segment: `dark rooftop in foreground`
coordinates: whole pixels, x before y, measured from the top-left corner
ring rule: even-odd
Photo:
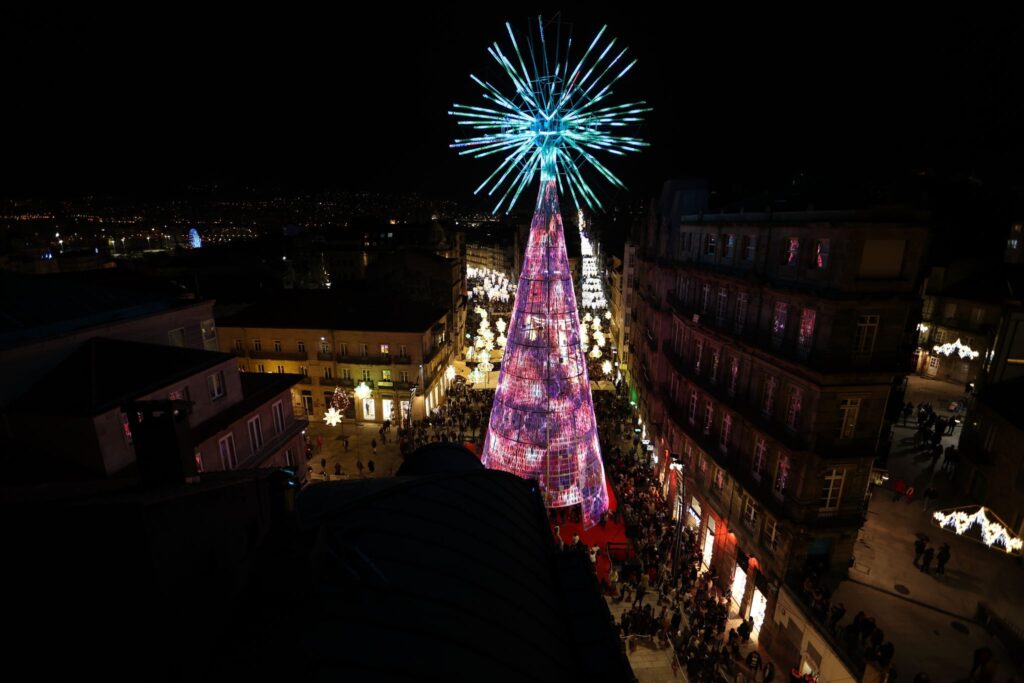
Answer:
[[[1018,378],[992,384],[983,389],[979,397],[980,401],[999,414],[1018,429],[1024,430],[1024,378]]]
[[[269,327],[291,329],[321,329],[408,332],[424,332],[445,315],[444,309],[417,302],[371,291],[371,287],[347,282],[338,290],[287,290],[271,294],[260,301],[234,314],[218,319],[218,327]]]
[[[120,340],[93,338],[82,345],[7,407],[8,412],[19,413],[85,416],[99,415],[127,400],[134,399],[231,359],[232,354]]]

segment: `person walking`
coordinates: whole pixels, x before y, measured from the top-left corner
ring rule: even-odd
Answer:
[[[917,567],[922,556],[925,552],[926,548],[926,542],[922,538],[918,538],[914,543],[915,555],[913,562],[913,566]]]
[[[362,458],[357,458],[356,467],[360,477],[360,479],[363,475],[364,465],[361,459]]]
[[[928,547],[924,552],[921,560],[920,571],[926,574],[930,574],[930,566],[935,554],[934,548]]]
[[[370,476],[372,477],[375,472],[375,464],[373,458],[369,459],[368,458],[367,467]]]
[[[906,482],[902,479],[898,479],[894,485],[894,489],[893,502],[899,502],[903,496],[906,490]]]
[[[936,574],[944,574],[944,568],[951,556],[949,543],[943,543],[936,557],[937,561]]]

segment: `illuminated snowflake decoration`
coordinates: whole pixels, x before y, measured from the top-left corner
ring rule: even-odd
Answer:
[[[588,166],[616,187],[626,187],[594,154],[598,153],[618,155],[639,151],[648,144],[640,139],[622,134],[624,128],[643,121],[640,115],[651,110],[644,101],[609,106],[607,100],[613,93],[612,86],[637,63],[625,58],[627,50],[616,48],[616,39],[606,37],[607,26],[603,27],[576,60],[571,36],[563,48],[560,34],[561,24],[554,23],[555,39],[549,43],[544,20],[537,18],[537,33],[518,38],[509,23],[505,23],[512,49],[508,56],[496,42],[487,50],[508,78],[506,91],[472,74],[471,79],[482,88],[486,106],[455,105],[449,113],[459,119],[458,123],[477,132],[475,137],[456,139],[451,147],[477,159],[500,154],[501,163],[474,192],[501,196],[493,212],[509,211],[538,171],[542,181],[557,178],[560,191],[567,187],[575,206],[603,207],[582,174]]]
[[[342,418],[342,413],[332,406],[324,413],[324,422],[329,426],[337,426],[340,422]]]

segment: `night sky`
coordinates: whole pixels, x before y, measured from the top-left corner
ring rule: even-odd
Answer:
[[[473,103],[480,97],[468,73],[496,75],[484,48],[491,40],[503,41],[505,18],[524,26],[530,8],[431,13],[381,8],[373,16],[153,16],[7,23],[3,36],[5,137],[0,181],[8,196],[76,192],[169,192],[192,183],[263,184],[299,189],[385,189],[458,199],[470,194],[490,164],[457,158],[447,146],[457,128],[446,112],[453,101]],[[606,23],[640,60],[616,99],[644,97],[655,109],[639,133],[653,144],[649,152],[615,166],[632,190],[650,195],[665,178],[684,175],[707,177],[717,186],[776,187],[805,172],[859,183],[934,168],[1003,181],[1018,173],[1024,156],[1021,63],[1016,22],[992,16],[986,25],[964,17],[949,17],[717,15],[687,9],[686,14],[562,12],[580,42]]]

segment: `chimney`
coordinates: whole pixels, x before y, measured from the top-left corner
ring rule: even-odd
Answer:
[[[128,416],[141,477],[144,484],[159,485],[199,482],[192,447],[188,416],[189,402],[180,400],[157,400],[153,401],[139,401],[128,404],[125,409]]]

